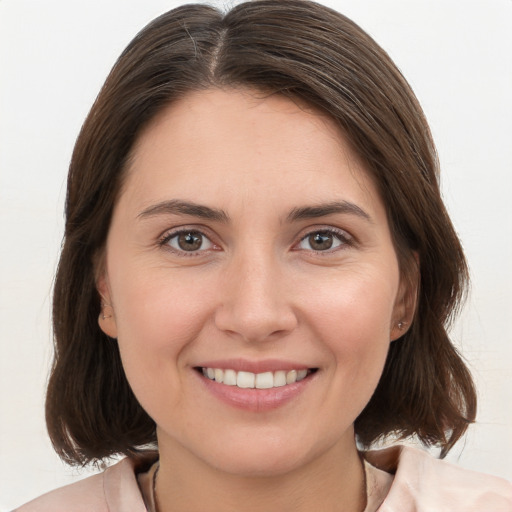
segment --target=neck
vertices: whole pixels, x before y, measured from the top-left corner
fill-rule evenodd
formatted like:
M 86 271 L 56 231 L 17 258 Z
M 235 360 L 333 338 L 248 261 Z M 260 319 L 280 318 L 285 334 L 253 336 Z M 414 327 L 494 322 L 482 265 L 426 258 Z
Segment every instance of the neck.
M 353 438 L 350 446 L 338 445 L 315 459 L 283 473 L 253 476 L 228 473 L 204 463 L 180 445 L 168 446 L 160 444 L 160 467 L 156 484 L 156 499 L 158 512 L 194 512 L 198 510 L 209 512 L 221 510 L 225 512 L 254 512 L 264 510 L 279 510 L 283 512 L 304 512 L 314 510 L 327 510 L 339 512 L 362 512 L 366 504 L 366 490 L 364 468 L 356 448 Z

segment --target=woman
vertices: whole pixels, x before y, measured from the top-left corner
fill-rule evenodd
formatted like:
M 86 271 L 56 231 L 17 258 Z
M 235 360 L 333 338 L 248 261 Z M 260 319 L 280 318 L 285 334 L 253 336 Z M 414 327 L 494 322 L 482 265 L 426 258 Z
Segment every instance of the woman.
M 462 249 L 440 198 L 435 153 L 429 130 L 414 95 L 387 55 L 353 23 L 329 9 L 306 1 L 272 1 L 245 2 L 224 15 L 209 6 L 186 6 L 161 16 L 142 31 L 125 50 L 106 82 L 78 138 L 69 173 L 65 239 L 54 291 L 55 360 L 47 396 L 47 421 L 54 446 L 64 460 L 78 465 L 124 453 L 128 458 L 99 475 L 45 496 L 18 510 L 215 510 L 397 510 L 511 510 L 511 487 L 500 479 L 458 470 L 419 451 L 399 447 L 381 452 L 359 452 L 384 437 L 414 437 L 447 453 L 475 417 L 476 400 L 471 377 L 444 330 L 464 292 L 467 272 Z

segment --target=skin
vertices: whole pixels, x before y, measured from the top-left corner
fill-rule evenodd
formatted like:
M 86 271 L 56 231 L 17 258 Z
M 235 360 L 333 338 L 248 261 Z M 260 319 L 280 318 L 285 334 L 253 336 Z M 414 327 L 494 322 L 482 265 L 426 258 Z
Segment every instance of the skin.
M 370 398 L 380 378 L 390 342 L 404 334 L 396 325 L 411 318 L 410 297 L 414 294 L 401 281 L 384 205 L 364 168 L 330 118 L 280 96 L 262 96 L 251 90 L 211 90 L 191 93 L 162 112 L 139 138 L 111 224 L 98 289 L 113 313 L 100 317 L 100 326 L 110 337 L 117 338 L 126 375 L 141 405 L 156 422 L 161 462 L 156 488 L 159 511 L 319 510 L 360 511 L 365 507 L 364 473 L 354 440 L 353 423 Z M 297 396 L 276 408 L 259 412 L 231 406 L 210 394 L 195 367 L 206 361 L 224 359 L 287 361 L 317 369 Z M 223 211 L 229 219 L 205 219 L 189 213 L 164 211 L 154 206 L 170 200 L 188 201 Z M 335 203 L 351 204 L 351 208 L 321 216 L 289 219 L 293 209 Z M 175 232 L 179 228 L 202 233 L 198 251 L 181 250 Z M 324 245 L 312 245 L 314 233 L 327 237 Z

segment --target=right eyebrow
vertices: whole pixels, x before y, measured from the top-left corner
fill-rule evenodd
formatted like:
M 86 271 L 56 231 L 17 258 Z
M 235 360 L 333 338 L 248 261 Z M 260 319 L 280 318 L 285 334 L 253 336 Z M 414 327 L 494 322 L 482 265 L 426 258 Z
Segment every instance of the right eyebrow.
M 177 215 L 175 214 L 187 215 L 220 222 L 225 223 L 229 222 L 229 217 L 226 212 L 220 209 L 216 209 L 203 205 L 192 202 L 175 199 L 158 203 L 147 208 L 137 215 L 137 218 L 142 219 L 148 218 L 161 215 Z
M 371 223 L 373 222 L 369 214 L 356 204 L 348 201 L 336 201 L 328 203 L 295 208 L 289 213 L 287 221 L 291 222 L 299 220 L 317 218 L 337 214 L 346 214 L 355 216 L 363 219 Z

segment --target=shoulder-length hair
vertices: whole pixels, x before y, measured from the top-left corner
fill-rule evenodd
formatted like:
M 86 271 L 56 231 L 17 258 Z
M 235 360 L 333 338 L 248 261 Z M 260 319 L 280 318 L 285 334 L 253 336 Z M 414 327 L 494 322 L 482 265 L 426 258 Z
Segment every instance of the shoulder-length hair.
M 100 92 L 78 136 L 69 170 L 64 241 L 55 283 L 53 310 L 55 357 L 47 391 L 46 418 L 50 436 L 57 452 L 66 462 L 82 464 L 121 453 L 131 455 L 156 440 L 155 423 L 137 402 L 124 375 L 117 344 L 102 333 L 98 325 L 100 298 L 95 285 L 95 269 L 104 248 L 113 210 L 133 146 L 140 134 L 161 110 L 190 92 L 215 87 L 245 87 L 302 100 L 328 114 L 337 123 L 376 184 L 385 205 L 402 276 L 413 278 L 419 265 L 418 292 L 415 318 L 405 336 L 391 344 L 382 377 L 373 396 L 354 424 L 357 438 L 364 447 L 390 434 L 399 438 L 415 436 L 428 445 L 439 445 L 445 454 L 475 418 L 476 398 L 471 376 L 445 331 L 464 294 L 468 273 L 462 248 L 440 197 L 437 155 L 425 117 L 411 89 L 388 55 L 357 25 L 339 13 L 313 2 L 298 0 L 257 0 L 240 4 L 225 14 L 208 5 L 184 5 L 155 19 L 135 37 L 117 61 Z

